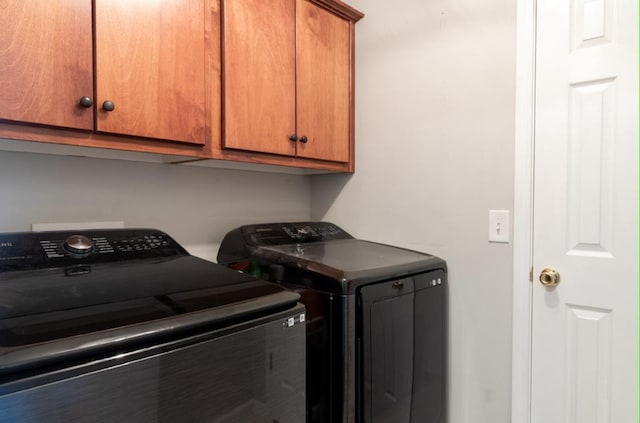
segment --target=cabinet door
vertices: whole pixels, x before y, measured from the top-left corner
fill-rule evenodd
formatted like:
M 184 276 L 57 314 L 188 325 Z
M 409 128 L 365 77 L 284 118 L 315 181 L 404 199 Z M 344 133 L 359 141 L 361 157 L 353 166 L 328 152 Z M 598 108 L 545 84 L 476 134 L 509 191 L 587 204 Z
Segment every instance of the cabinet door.
M 0 119 L 91 130 L 93 126 L 93 108 L 81 108 L 78 101 L 84 96 L 93 97 L 92 28 L 91 2 L 86 0 L 2 0 L 0 4 Z
M 204 0 L 144 1 L 118 0 L 95 0 L 96 40 L 97 131 L 201 144 L 205 143 L 205 15 Z M 106 111 L 102 104 L 106 101 L 113 101 L 114 111 Z
M 349 22 L 304 0 L 297 0 L 296 49 L 297 71 L 297 124 L 298 136 L 307 136 L 307 143 L 298 143 L 298 156 L 302 157 L 345 162 L 349 162 L 350 126 L 350 60 L 351 32 Z
M 295 154 L 296 142 L 288 138 L 295 133 L 295 5 L 293 0 L 266 1 L 262 0 L 228 0 L 223 2 L 224 76 L 224 147 L 287 155 Z

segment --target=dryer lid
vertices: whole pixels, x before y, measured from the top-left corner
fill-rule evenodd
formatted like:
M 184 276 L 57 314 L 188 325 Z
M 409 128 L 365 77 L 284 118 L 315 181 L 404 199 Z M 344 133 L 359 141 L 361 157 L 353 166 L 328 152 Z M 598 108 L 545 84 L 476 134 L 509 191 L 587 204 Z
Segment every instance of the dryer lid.
M 340 282 L 343 292 L 352 292 L 356 286 L 370 282 L 402 277 L 409 275 L 446 267 L 444 261 L 437 257 L 427 254 L 393 246 L 355 239 L 344 239 L 322 242 L 317 242 L 305 244 L 293 244 L 260 247 L 255 251 L 255 255 L 269 262 L 299 269 Z

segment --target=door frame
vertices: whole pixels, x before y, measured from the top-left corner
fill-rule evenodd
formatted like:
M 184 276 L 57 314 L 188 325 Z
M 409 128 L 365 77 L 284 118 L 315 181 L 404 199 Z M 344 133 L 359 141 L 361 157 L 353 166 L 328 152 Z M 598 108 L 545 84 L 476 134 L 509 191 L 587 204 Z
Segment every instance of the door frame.
M 536 0 L 516 0 L 516 87 L 515 120 L 514 179 L 513 262 L 512 368 L 511 409 L 511 421 L 515 423 L 531 423 L 531 357 L 532 293 L 534 276 L 532 267 L 533 225 L 533 214 L 535 107 Z

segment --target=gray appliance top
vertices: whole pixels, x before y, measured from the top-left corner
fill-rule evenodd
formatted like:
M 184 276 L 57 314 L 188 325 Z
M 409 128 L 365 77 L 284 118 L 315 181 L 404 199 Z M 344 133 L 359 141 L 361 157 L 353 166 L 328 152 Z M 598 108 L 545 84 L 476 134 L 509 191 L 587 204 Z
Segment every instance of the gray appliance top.
M 342 239 L 329 241 L 300 244 L 291 244 L 275 246 L 263 246 L 256 249 L 254 254 L 266 261 L 310 272 L 338 282 L 340 286 L 340 291 L 346 293 L 354 291 L 356 287 L 367 283 L 389 279 L 404 277 L 437 269 L 446 269 L 446 265 L 443 260 L 435 256 L 397 247 L 366 241 L 354 239 Z M 328 291 L 335 291 L 335 287 L 332 289 L 328 287 Z
M 217 258 L 219 263 L 240 270 L 248 271 L 259 262 L 263 276 L 275 281 L 340 294 L 350 294 L 363 284 L 405 277 L 434 270 L 446 271 L 446 262 L 439 257 L 398 247 L 356 239 L 337 225 L 329 222 L 281 222 L 277 223 L 261 223 L 241 226 L 228 232 L 222 241 Z

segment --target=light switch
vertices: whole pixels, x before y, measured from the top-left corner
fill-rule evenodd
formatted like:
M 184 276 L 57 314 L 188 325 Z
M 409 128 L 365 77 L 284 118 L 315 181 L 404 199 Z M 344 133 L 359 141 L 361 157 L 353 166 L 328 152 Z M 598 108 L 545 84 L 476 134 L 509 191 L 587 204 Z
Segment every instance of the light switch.
M 509 210 L 489 210 L 489 242 L 506 243 L 510 243 L 510 227 Z

